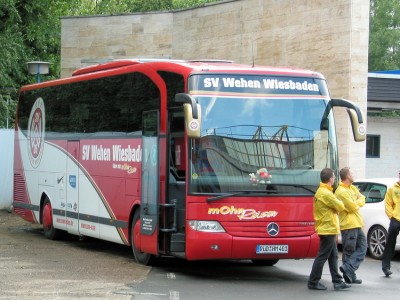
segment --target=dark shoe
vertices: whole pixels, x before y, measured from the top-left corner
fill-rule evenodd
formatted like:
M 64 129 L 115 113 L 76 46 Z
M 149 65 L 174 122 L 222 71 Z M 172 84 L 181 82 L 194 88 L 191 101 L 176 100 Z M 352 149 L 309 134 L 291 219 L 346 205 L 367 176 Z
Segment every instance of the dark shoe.
M 339 270 L 343 273 L 343 277 L 346 283 L 350 283 L 348 284 L 352 283 L 352 279 L 350 275 L 347 273 L 345 271 L 342 265 L 341 267 L 340 265 Z
M 308 283 L 308 288 L 314 290 L 327 290 L 327 287 L 319 282 L 316 284 L 312 284 Z
M 351 287 L 351 285 L 347 284 L 344 282 L 340 282 L 338 283 L 334 283 L 334 289 L 337 290 L 341 290 L 346 289 Z
M 392 273 L 393 272 L 389 270 L 391 269 L 384 268 L 386 269 L 382 269 L 382 270 L 386 277 L 389 277 Z
M 357 278 L 358 277 L 353 277 L 352 279 L 352 283 L 355 284 L 362 284 L 362 280 Z

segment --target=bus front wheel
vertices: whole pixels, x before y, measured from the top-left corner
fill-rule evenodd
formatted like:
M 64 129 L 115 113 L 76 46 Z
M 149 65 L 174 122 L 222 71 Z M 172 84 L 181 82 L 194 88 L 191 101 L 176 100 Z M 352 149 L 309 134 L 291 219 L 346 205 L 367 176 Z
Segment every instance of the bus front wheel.
M 152 258 L 152 254 L 145 253 L 140 251 L 141 248 L 140 243 L 140 209 L 137 209 L 134 214 L 132 223 L 131 232 L 131 244 L 133 253 L 136 261 L 141 264 L 146 265 L 150 264 Z
M 46 198 L 43 205 L 42 212 L 42 222 L 43 226 L 44 234 L 47 239 L 54 240 L 61 238 L 64 232 L 58 229 L 54 228 L 53 223 L 53 219 L 52 208 L 50 200 L 46 197 Z

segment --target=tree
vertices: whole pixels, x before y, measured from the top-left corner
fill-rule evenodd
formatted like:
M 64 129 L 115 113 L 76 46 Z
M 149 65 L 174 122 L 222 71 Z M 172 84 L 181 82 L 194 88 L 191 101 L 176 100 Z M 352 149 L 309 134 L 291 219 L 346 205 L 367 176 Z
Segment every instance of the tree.
M 0 128 L 13 128 L 15 123 L 15 114 L 16 104 L 17 102 L 12 99 L 11 95 L 1 94 L 0 95 Z M 11 93 L 14 91 L 10 91 L 10 93 L 15 94 L 17 93 Z
M 55 72 L 49 78 L 55 78 L 59 74 L 60 46 L 60 29 L 57 13 L 59 9 L 57 5 L 62 1 L 60 0 L 52 2 L 56 5 L 49 5 L 43 1 L 17 0 L 3 0 L 0 4 L 0 71 L 0 127 L 7 127 L 7 114 L 9 117 L 9 128 L 14 126 L 16 100 L 17 99 L 19 87 L 24 84 L 32 83 L 36 80 L 27 73 L 27 67 L 26 62 L 34 60 L 42 60 L 49 61 L 54 67 Z
M 59 78 L 60 71 L 61 27 L 60 16 L 94 15 L 103 14 L 114 14 L 175 9 L 201 5 L 221 0 L 99 0 L 43 0 L 39 1 L 25 0 L 0 0 L 0 116 L 0 128 L 7 126 L 7 114 L 9 118 L 9 127 L 14 127 L 15 109 L 19 87 L 22 85 L 35 82 L 35 77 L 27 75 L 27 61 L 46 61 L 51 63 L 50 74 L 46 79 Z
M 396 0 L 370 0 L 370 28 L 369 51 L 369 71 L 383 70 L 400 69 L 400 1 Z
M 20 65 L 24 55 L 23 38 L 22 34 L 18 31 L 18 24 L 21 20 L 14 4 L 14 0 L 5 0 L 0 5 L 0 58 L 0 123 L 0 127 L 7 127 L 7 115 L 13 115 L 10 105 L 16 97 L 16 92 L 18 88 L 18 82 L 14 79 L 23 76 L 23 74 Z M 13 122 L 9 122 L 9 126 L 13 127 Z

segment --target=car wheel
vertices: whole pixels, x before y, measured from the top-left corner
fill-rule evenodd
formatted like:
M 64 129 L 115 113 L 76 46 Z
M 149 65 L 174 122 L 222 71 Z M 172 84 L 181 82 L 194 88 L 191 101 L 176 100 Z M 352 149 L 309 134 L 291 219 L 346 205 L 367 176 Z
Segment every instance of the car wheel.
M 387 237 L 387 232 L 385 228 L 379 225 L 375 226 L 369 230 L 367 240 L 368 246 L 368 250 L 371 257 L 375 259 L 382 259 L 383 253 L 386 245 Z

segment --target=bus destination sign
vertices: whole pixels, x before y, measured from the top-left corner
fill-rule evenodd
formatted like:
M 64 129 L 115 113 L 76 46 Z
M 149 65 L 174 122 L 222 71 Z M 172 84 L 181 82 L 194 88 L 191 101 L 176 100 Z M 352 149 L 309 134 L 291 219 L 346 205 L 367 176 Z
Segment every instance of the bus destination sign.
M 248 75 L 244 76 L 238 75 L 214 75 L 200 75 L 192 76 L 190 85 L 191 93 L 198 94 L 213 94 L 217 93 L 222 94 L 234 94 L 238 93 L 243 94 L 272 95 L 280 96 L 293 95 L 323 96 L 327 96 L 328 92 L 324 80 L 316 78 L 305 77 L 263 76 Z

